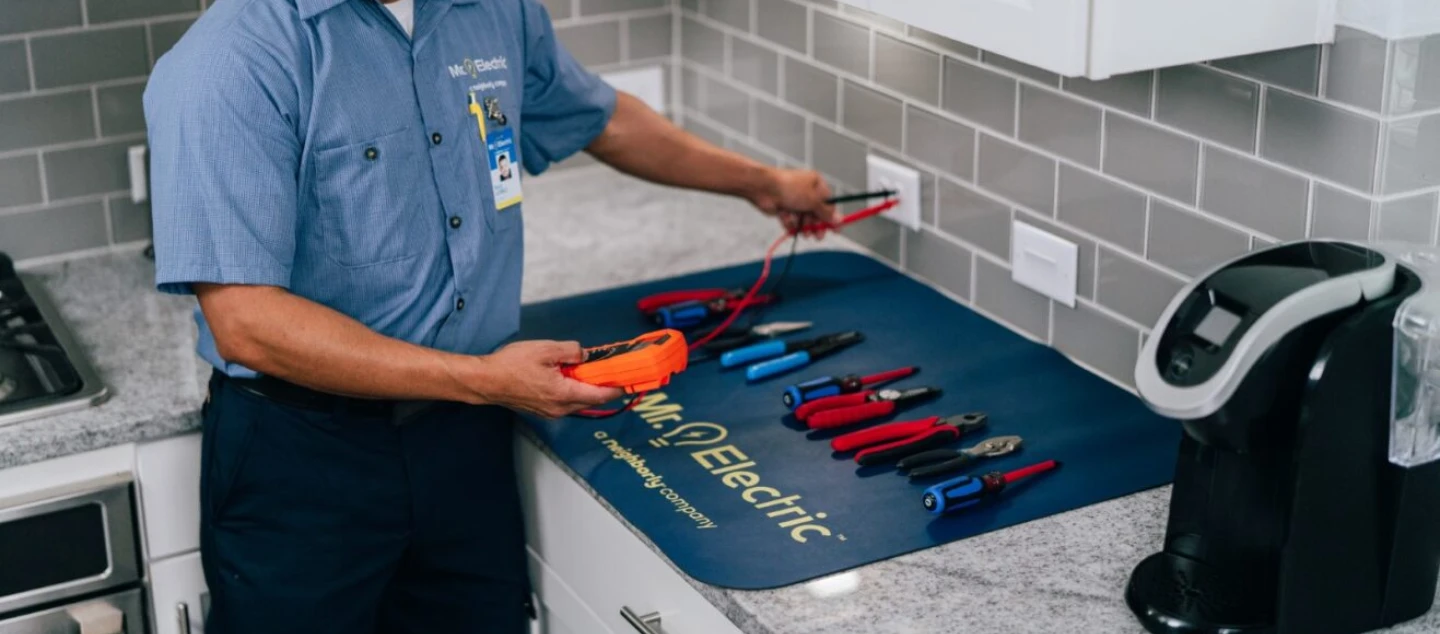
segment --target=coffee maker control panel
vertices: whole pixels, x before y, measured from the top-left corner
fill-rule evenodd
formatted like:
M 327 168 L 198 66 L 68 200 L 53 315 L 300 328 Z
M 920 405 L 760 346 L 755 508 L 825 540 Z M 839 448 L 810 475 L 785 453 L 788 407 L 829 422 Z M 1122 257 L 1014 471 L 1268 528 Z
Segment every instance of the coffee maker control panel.
M 1211 415 L 1223 405 L 1263 353 L 1293 329 L 1321 316 L 1388 293 L 1394 282 L 1394 263 L 1383 253 L 1346 242 L 1312 241 L 1277 246 L 1237 259 L 1195 280 L 1171 302 L 1142 351 L 1136 369 L 1136 389 L 1153 409 L 1172 418 L 1187 420 Z

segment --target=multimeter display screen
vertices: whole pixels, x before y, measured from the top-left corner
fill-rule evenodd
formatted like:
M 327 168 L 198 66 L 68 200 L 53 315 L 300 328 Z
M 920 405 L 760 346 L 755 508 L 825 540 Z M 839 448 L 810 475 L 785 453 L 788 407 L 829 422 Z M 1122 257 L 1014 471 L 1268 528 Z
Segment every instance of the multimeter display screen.
M 1195 328 L 1194 334 L 1201 339 L 1217 347 L 1223 347 L 1226 341 L 1235 330 L 1241 321 L 1240 316 L 1216 306 L 1211 309 Z

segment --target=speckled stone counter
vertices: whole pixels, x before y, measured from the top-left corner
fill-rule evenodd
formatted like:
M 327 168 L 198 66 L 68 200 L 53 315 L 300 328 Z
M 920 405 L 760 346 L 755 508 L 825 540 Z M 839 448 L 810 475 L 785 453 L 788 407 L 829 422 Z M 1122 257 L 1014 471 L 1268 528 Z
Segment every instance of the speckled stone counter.
M 771 591 L 731 591 L 691 581 L 693 586 L 747 634 L 913 634 L 1142 633 L 1120 598 L 1131 567 L 1160 545 L 1169 490 L 1157 489 L 867 566 L 834 577 Z M 37 267 L 26 271 L 44 284 L 114 395 L 107 404 L 86 411 L 0 428 L 0 469 L 113 445 L 162 437 L 196 429 L 207 369 L 193 354 L 195 332 L 189 299 L 163 296 L 152 291 L 153 266 L 136 250 Z M 775 226 L 735 201 L 638 184 L 600 168 L 533 179 L 527 188 L 527 274 L 523 297 L 529 302 L 752 260 L 775 234 Z M 1390 631 L 1399 634 L 1440 633 L 1440 613 L 1435 612 Z

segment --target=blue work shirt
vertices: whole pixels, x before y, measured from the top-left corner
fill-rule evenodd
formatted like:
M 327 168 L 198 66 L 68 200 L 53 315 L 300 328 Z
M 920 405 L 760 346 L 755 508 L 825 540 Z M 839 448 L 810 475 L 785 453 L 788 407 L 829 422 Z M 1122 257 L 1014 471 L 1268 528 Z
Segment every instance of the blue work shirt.
M 523 244 L 521 203 L 497 209 L 482 122 L 492 138 L 509 128 L 518 164 L 533 174 L 584 148 L 604 129 L 614 109 L 615 91 L 580 65 L 556 40 L 547 12 L 536 0 L 416 0 L 413 39 L 377 0 L 219 0 L 156 65 L 144 97 L 150 146 L 157 285 L 164 292 L 189 293 L 194 282 L 277 286 L 350 316 L 381 334 L 424 346 L 461 353 L 486 354 L 518 330 Z M 200 355 L 232 376 L 254 376 L 251 370 L 222 360 L 200 310 Z

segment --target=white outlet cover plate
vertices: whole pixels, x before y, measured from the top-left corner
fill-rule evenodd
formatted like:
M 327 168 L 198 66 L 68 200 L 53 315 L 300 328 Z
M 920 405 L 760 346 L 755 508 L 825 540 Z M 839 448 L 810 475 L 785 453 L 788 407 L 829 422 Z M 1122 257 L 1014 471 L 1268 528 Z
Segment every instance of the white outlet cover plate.
M 922 224 L 920 175 L 918 171 L 876 155 L 868 155 L 867 160 L 867 191 L 890 189 L 896 190 L 900 204 L 881 215 L 913 230 L 919 230 Z
M 664 95 L 664 76 L 662 68 L 657 65 L 622 71 L 604 73 L 600 76 L 614 88 L 628 93 L 638 98 L 654 110 L 662 113 L 667 110 Z
M 1075 243 L 1065 240 L 1026 223 L 1015 220 L 1012 230 L 1012 280 L 1070 307 L 1075 307 L 1078 273 L 1078 247 Z

